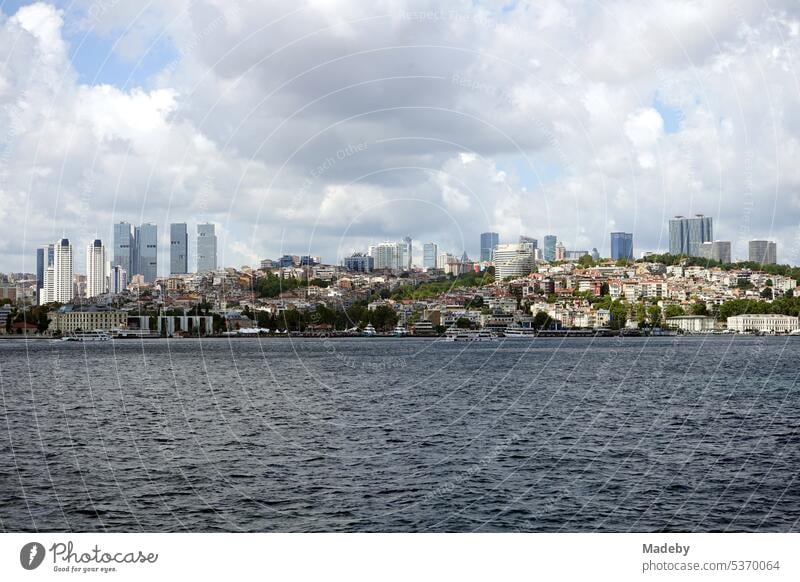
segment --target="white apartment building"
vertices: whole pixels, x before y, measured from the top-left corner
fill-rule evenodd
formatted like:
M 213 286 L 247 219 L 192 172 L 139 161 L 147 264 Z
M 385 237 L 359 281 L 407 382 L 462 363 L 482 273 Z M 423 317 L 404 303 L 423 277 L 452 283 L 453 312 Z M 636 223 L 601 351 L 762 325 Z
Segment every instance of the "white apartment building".
M 86 274 L 87 272 L 85 293 L 87 298 L 97 297 L 107 292 L 106 284 L 107 280 L 105 272 L 106 265 L 105 248 L 100 239 L 96 239 L 86 247 Z
M 516 244 L 500 244 L 495 247 L 493 254 L 493 259 L 495 267 L 495 280 L 501 280 L 510 277 L 522 277 L 531 273 L 535 265 L 534 253 L 532 243 L 520 243 Z
M 796 330 L 800 328 L 799 317 L 780 314 L 741 314 L 743 315 L 732 316 L 727 319 L 727 326 L 729 330 L 740 332 L 752 331 L 770 333 L 788 333 Z
M 53 291 L 51 301 L 63 303 L 68 303 L 72 301 L 73 297 L 73 251 L 69 239 L 64 238 L 54 244 L 53 281 Z

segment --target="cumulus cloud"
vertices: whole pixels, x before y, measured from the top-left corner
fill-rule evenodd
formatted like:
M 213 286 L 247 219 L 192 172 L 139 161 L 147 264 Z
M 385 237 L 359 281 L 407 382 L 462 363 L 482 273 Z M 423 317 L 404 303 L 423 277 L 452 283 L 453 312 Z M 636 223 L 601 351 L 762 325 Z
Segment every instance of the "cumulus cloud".
M 506 3 L 400 1 L 285 4 L 171 0 L 134 9 L 130 3 L 31 4 L 0 20 L 0 171 L 0 212 L 6 229 L 0 247 L 3 270 L 32 270 L 33 247 L 67 233 L 79 248 L 96 234 L 108 239 L 113 221 L 155 221 L 167 233 L 169 221 L 216 221 L 224 231 L 224 260 L 233 266 L 286 252 L 311 252 L 331 261 L 373 242 L 405 236 L 438 242 L 444 251 L 477 253 L 479 232 L 496 229 L 505 240 L 556 233 L 569 248 L 607 251 L 609 230 L 633 230 L 638 251 L 666 249 L 666 221 L 672 214 L 702 212 L 716 217 L 715 236 L 734 241 L 734 255 L 743 256 L 748 237 L 775 238 L 781 260 L 800 262 L 798 243 L 800 96 L 794 66 L 800 50 L 800 10 L 795 2 L 746 0 L 729 3 L 612 1 L 602 5 L 576 0 Z M 94 84 L 92 65 L 74 59 L 75 47 L 85 36 L 102 43 L 135 73 L 143 60 L 160 63 L 150 75 Z

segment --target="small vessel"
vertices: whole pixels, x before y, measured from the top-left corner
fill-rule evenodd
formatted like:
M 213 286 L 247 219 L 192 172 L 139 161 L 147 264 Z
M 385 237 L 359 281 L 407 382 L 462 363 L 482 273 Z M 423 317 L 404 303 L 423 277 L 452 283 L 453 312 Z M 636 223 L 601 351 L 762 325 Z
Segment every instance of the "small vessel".
M 81 331 L 71 332 L 61 338 L 61 341 L 74 341 L 78 342 L 93 341 L 107 341 L 111 340 L 111 336 L 107 332 L 100 330 L 96 330 L 94 331 Z
M 408 335 L 408 333 L 407 329 L 403 326 L 399 324 L 398 323 L 393 330 L 393 335 L 398 337 L 402 337 Z
M 372 324 L 368 324 L 362 331 L 362 335 L 367 336 L 375 336 L 377 332 Z
M 489 331 L 468 330 L 456 329 L 450 329 L 445 332 L 444 341 L 461 341 L 468 342 L 493 341 L 497 339 L 493 333 Z

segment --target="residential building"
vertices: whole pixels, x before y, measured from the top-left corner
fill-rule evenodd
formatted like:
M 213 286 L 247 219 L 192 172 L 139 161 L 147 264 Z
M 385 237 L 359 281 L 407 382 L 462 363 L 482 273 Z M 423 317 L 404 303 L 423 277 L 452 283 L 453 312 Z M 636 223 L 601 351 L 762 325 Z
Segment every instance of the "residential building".
M 371 272 L 374 268 L 374 257 L 361 253 L 355 253 L 344 259 L 344 265 L 347 270 L 361 272 Z
M 497 280 L 502 280 L 508 277 L 521 277 L 530 274 L 535 264 L 533 244 L 529 243 L 523 243 L 521 244 L 500 244 L 495 247 L 494 254 L 495 276 Z
M 217 270 L 217 238 L 215 232 L 215 224 L 211 223 L 197 224 L 197 273 L 203 273 L 212 272 Z
M 633 261 L 633 233 L 623 232 L 612 232 L 610 235 L 610 242 L 611 260 L 623 260 Z
M 556 249 L 557 237 L 554 235 L 545 235 L 543 241 L 544 247 L 544 251 L 543 256 L 544 260 L 551 262 L 556 260 Z
M 499 243 L 499 234 L 495 232 L 485 232 L 480 234 L 480 261 L 485 262 L 493 260 L 492 255 L 494 249 Z
M 423 250 L 423 267 L 426 269 L 433 269 L 437 268 L 437 264 L 438 246 L 434 242 L 424 243 Z
M 559 241 L 556 243 L 555 250 L 555 254 L 554 261 L 562 261 L 566 260 L 566 249 L 563 243 Z
M 706 217 L 700 213 L 696 217 L 689 218 L 681 216 L 677 216 L 669 220 L 670 250 L 670 254 L 677 255 L 685 255 L 695 257 L 699 256 L 699 247 L 701 243 L 713 241 L 713 221 L 711 217 Z
M 188 274 L 188 229 L 186 223 L 172 223 L 170 226 L 170 274 Z
M 86 247 L 86 284 L 85 293 L 87 298 L 96 297 L 106 293 L 106 257 L 105 248 L 100 239 L 96 239 Z
M 780 314 L 773 314 L 745 314 L 733 316 L 727 318 L 727 328 L 732 331 L 741 332 L 784 333 L 788 333 L 797 330 L 800 326 L 798 317 Z
M 52 301 L 63 303 L 68 303 L 72 301 L 73 297 L 73 249 L 68 238 L 63 238 L 58 242 L 54 244 L 54 256 L 52 282 Z
M 121 222 L 114 225 L 113 232 L 113 238 L 112 265 L 119 265 L 128 272 L 133 272 L 135 265 L 133 261 L 134 249 L 134 243 L 131 224 L 125 222 Z
M 776 243 L 772 241 L 762 240 L 750 240 L 748 246 L 749 253 L 748 260 L 751 262 L 762 264 L 777 264 L 777 258 Z
M 142 274 L 144 282 L 149 283 L 153 283 L 157 277 L 157 242 L 158 238 L 157 231 L 157 225 L 150 223 L 146 223 L 134 228 L 134 256 L 132 259 L 135 264 L 134 274 Z M 116 264 L 122 264 L 117 261 Z
M 392 242 L 384 242 L 377 245 L 370 247 L 370 254 L 374 260 L 374 269 L 388 269 L 395 272 L 403 271 L 404 267 L 403 259 L 404 255 L 404 243 Z

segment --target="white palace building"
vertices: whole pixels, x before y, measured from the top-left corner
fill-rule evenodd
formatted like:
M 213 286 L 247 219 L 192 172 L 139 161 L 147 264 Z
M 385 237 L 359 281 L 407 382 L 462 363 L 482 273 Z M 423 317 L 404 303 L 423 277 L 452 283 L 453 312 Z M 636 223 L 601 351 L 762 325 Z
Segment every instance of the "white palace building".
M 727 326 L 729 330 L 740 332 L 789 333 L 800 329 L 799 317 L 780 314 L 741 314 L 743 315 L 732 316 L 727 318 Z

